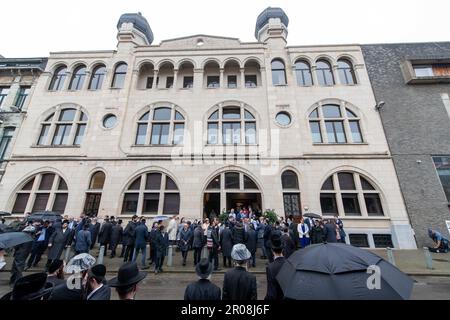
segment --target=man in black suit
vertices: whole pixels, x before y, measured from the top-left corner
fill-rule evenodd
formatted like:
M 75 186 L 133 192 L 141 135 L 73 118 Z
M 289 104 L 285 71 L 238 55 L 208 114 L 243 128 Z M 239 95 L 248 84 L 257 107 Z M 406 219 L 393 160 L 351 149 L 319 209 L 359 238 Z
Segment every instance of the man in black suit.
M 280 300 L 284 298 L 283 292 L 276 278 L 286 259 L 283 256 L 283 246 L 281 238 L 278 234 L 274 234 L 271 238 L 271 249 L 275 260 L 266 267 L 267 285 L 267 292 L 265 300 Z
M 98 236 L 100 245 L 105 247 L 104 254 L 105 256 L 107 253 L 108 245 L 110 242 L 112 230 L 112 225 L 108 217 L 107 217 L 102 225 Z
M 110 300 L 111 293 L 111 289 L 107 284 L 105 280 L 106 271 L 106 267 L 102 264 L 98 264 L 93 267 L 88 271 L 87 284 L 86 283 L 88 294 L 86 300 Z
M 251 254 L 244 244 L 237 244 L 233 246 L 231 255 L 237 267 L 226 272 L 224 276 L 223 289 L 223 293 L 222 300 L 257 300 L 257 291 L 256 276 L 247 271 L 248 265 L 248 261 L 251 257 Z
M 221 300 L 221 289 L 210 281 L 211 276 L 213 269 L 212 265 L 207 258 L 203 258 L 196 266 L 196 272 L 200 279 L 199 280 L 188 285 L 185 291 L 184 300 L 192 301 L 193 300 Z
M 100 224 L 101 223 L 97 222 L 97 218 L 94 217 L 92 220 L 91 224 L 89 226 L 89 231 L 91 232 L 92 242 L 90 249 L 92 250 L 94 247 L 96 243 L 100 230 Z

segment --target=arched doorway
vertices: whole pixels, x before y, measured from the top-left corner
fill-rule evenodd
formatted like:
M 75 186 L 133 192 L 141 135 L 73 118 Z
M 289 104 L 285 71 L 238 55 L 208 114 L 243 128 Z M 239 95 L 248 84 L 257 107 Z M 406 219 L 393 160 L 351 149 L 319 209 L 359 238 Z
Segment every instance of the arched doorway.
M 203 201 L 203 217 L 219 216 L 224 209 L 226 209 L 228 213 L 232 208 L 236 211 L 243 207 L 250 208 L 258 215 L 262 212 L 262 197 L 258 185 L 247 175 L 241 172 L 235 171 L 228 171 L 219 174 L 210 180 L 204 192 Z

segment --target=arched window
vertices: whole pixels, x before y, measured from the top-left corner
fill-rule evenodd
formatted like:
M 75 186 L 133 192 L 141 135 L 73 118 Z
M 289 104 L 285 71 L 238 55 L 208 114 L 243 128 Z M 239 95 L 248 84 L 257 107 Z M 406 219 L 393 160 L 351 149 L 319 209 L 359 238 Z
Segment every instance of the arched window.
M 39 173 L 26 181 L 23 185 L 20 190 L 16 192 L 14 205 L 12 211 L 13 214 L 23 214 L 26 212 L 51 211 L 57 212 L 63 214 L 66 206 L 68 195 L 68 190 L 67 185 L 63 178 L 54 173 Z
M 295 64 L 295 69 L 296 73 L 297 83 L 300 86 L 311 86 L 313 85 L 313 81 L 312 77 L 311 70 L 309 63 L 303 60 L 298 60 Z
M 350 142 L 355 143 L 364 143 L 360 127 L 360 118 L 353 112 L 349 109 L 340 105 L 328 104 L 326 105 L 321 105 L 312 111 L 309 116 L 309 120 L 313 143 L 336 143 L 341 144 Z
M 338 69 L 339 77 L 341 84 L 349 85 L 353 85 L 357 83 L 355 74 L 354 69 L 352 64 L 349 60 L 345 59 L 339 59 L 338 62 Z
M 83 65 L 81 65 L 76 68 L 73 73 L 69 87 L 69 90 L 81 90 L 83 86 L 85 80 L 86 74 L 86 67 Z
M 92 217 L 97 217 L 99 209 L 102 195 L 102 191 L 104 186 L 106 176 L 104 172 L 98 171 L 92 175 L 89 183 L 89 187 L 86 193 L 86 196 L 84 208 L 84 212 L 87 216 Z
M 278 59 L 276 59 L 272 61 L 271 65 L 272 77 L 273 85 L 286 85 L 287 83 L 286 77 L 285 66 L 282 60 Z
M 127 64 L 125 63 L 121 63 L 117 65 L 114 72 L 112 84 L 112 88 L 120 89 L 123 88 L 125 81 L 127 70 Z
M 37 144 L 38 145 L 51 145 L 55 146 L 68 145 L 72 145 L 77 146 L 81 144 L 83 139 L 87 123 L 87 117 L 80 107 L 62 107 L 45 119 L 41 124 L 41 129 Z
M 180 199 L 179 190 L 175 182 L 166 174 L 158 172 L 150 172 L 142 174 L 131 182 L 125 192 L 123 199 L 122 214 L 155 215 L 159 215 L 163 214 L 167 215 L 178 214 L 180 206 Z
M 135 143 L 137 145 L 178 145 L 183 144 L 184 138 L 185 118 L 176 107 L 164 107 L 149 108 L 151 109 L 143 115 L 138 121 L 137 133 Z
M 94 68 L 90 81 L 89 88 L 91 90 L 100 90 L 102 86 L 102 84 L 106 74 L 106 67 L 103 65 L 99 65 Z
M 217 109 L 209 116 L 207 124 L 207 144 L 257 144 L 256 124 L 256 120 L 253 114 L 243 107 L 235 106 L 228 106 L 226 107 L 220 107 Z M 219 132 L 223 132 L 220 136 Z
M 333 173 L 323 184 L 321 191 L 320 200 L 323 215 L 333 215 L 338 214 L 341 216 L 384 216 L 384 213 L 379 190 L 363 176 L 354 172 L 342 172 Z
M 282 173 L 281 179 L 282 181 L 283 197 L 285 216 L 288 217 L 291 215 L 296 216 L 301 216 L 302 212 L 301 207 L 300 192 L 297 174 L 291 170 L 287 170 Z
M 323 59 L 316 61 L 316 72 L 319 85 L 324 86 L 331 86 L 335 84 L 334 78 L 331 66 L 329 62 Z
M 90 190 L 102 190 L 104 185 L 106 176 L 104 172 L 100 171 L 97 171 L 92 175 L 89 187 Z
M 63 65 L 57 68 L 54 73 L 52 79 L 50 83 L 49 90 L 56 91 L 62 90 L 64 85 L 65 80 L 67 76 L 67 67 Z

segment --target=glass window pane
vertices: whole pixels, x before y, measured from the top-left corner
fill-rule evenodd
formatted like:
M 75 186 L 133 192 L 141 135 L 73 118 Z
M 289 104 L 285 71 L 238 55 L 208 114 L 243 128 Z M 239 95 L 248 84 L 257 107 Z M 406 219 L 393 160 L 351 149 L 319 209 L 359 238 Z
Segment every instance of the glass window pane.
M 336 105 L 323 105 L 322 108 L 323 116 L 326 118 L 341 118 L 341 115 L 340 106 Z
M 168 124 L 164 124 L 162 125 L 161 126 L 161 131 L 160 144 L 168 144 L 169 142 L 169 131 L 170 125 Z
M 171 109 L 169 108 L 157 108 L 154 110 L 153 119 L 154 120 L 165 120 L 169 121 L 171 118 Z
M 367 234 L 349 234 L 349 236 L 350 244 L 353 246 L 363 248 L 368 248 L 370 247 Z
M 64 179 L 60 178 L 58 188 L 58 190 L 68 190 L 66 182 L 65 183 Z
M 127 72 L 127 65 L 126 63 L 123 63 L 119 64 L 116 68 L 116 72 L 120 72 L 125 73 Z
M 313 119 L 319 118 L 318 109 L 317 107 L 316 109 L 315 109 L 311 112 L 309 116 L 311 118 L 315 118 Z
M 80 121 L 84 122 L 88 120 L 87 115 L 85 113 L 81 112 L 80 111 L 80 116 L 79 121 Z
M 312 137 L 313 143 L 321 143 L 323 142 L 322 137 L 320 126 L 320 123 L 316 121 L 316 122 L 311 121 L 310 124 Z
M 358 194 L 354 193 L 352 193 L 344 194 L 346 193 L 342 194 L 342 198 L 344 209 L 345 214 L 348 215 L 355 216 L 359 216 L 361 215 L 360 206 L 359 208 Z
M 42 174 L 40 183 L 39 188 L 39 190 L 51 190 L 55 176 L 56 175 L 52 173 L 48 173 L 46 174 Z
M 184 118 L 182 114 L 180 112 L 176 111 L 175 114 L 175 120 L 184 120 Z
M 367 210 L 369 216 L 383 216 L 384 214 L 379 194 L 375 194 L 371 193 L 372 194 L 364 194 L 365 202 Z
M 291 123 L 291 119 L 289 115 L 290 114 L 288 114 L 284 112 L 281 112 L 276 115 L 276 119 L 277 123 L 283 126 L 287 126 Z
M 342 173 L 338 173 L 338 178 L 341 191 L 342 190 L 356 190 L 355 182 L 354 181 L 354 177 L 353 173 L 344 173 L 340 172 Z
M 220 86 L 220 77 L 218 76 L 207 76 L 207 88 L 219 88 Z
M 336 143 L 337 141 L 337 139 L 335 135 L 335 129 L 333 123 L 333 122 L 326 121 L 325 124 L 327 132 L 328 143 Z
M 40 194 L 36 194 L 32 210 L 32 212 L 45 211 L 47 206 L 48 201 L 50 194 L 48 193 L 38 193 Z
M 166 185 L 165 189 L 168 190 L 178 190 L 178 188 L 174 181 L 168 176 L 166 176 Z
M 348 109 L 346 109 L 346 113 L 348 118 L 356 118 L 358 117 L 354 114 L 356 113 L 354 113 Z
M 66 193 L 60 193 L 55 195 L 55 199 L 53 204 L 52 211 L 55 212 L 62 214 L 64 214 L 65 209 L 68 197 L 68 194 Z
M 167 193 L 164 195 L 164 199 L 163 214 L 166 215 L 171 215 L 178 214 L 180 210 L 180 195 L 177 193 Z
M 282 177 L 282 188 L 285 189 L 299 189 L 298 178 L 296 173 L 290 170 L 283 172 Z
M 168 88 L 172 88 L 174 83 L 174 77 L 170 76 L 166 78 L 166 86 L 167 90 Z
M 435 157 L 433 158 L 435 166 L 437 171 L 448 202 L 450 203 L 450 159 L 449 155 L 444 157 Z
M 252 122 L 253 123 L 245 123 L 245 143 L 248 144 L 256 144 L 256 123 Z M 240 142 L 236 142 L 234 143 L 238 143 Z
M 213 179 L 208 185 L 206 189 L 209 190 L 220 190 L 220 182 L 221 176 L 219 175 Z
M 34 183 L 35 178 L 33 178 L 28 182 L 27 182 L 21 190 L 31 190 Z
M 271 68 L 276 70 L 277 69 L 284 69 L 285 67 L 283 62 L 279 60 L 273 60 L 271 64 Z
M 334 190 L 334 187 L 333 176 L 330 176 L 324 183 L 321 190 Z
M 183 144 L 184 134 L 184 124 L 176 124 L 174 125 L 173 144 L 177 145 L 182 144 Z
M 75 118 L 76 110 L 74 109 L 63 109 L 60 114 L 59 121 L 73 121 Z
M 363 191 L 364 190 L 375 190 L 375 189 L 365 178 L 361 177 L 360 178 Z
M 151 89 L 153 86 L 154 77 L 147 77 L 146 84 L 146 89 Z
M 92 176 L 90 185 L 90 189 L 103 189 L 104 184 L 106 176 L 105 175 L 103 172 L 99 171 L 100 172 L 97 172 Z
M 82 142 L 84 137 L 84 133 L 85 131 L 86 125 L 82 124 L 84 125 L 78 125 L 78 126 L 74 142 L 74 145 L 81 145 Z
M 285 70 L 272 70 L 272 77 L 273 85 L 286 85 L 286 77 Z
M 145 214 L 158 214 L 159 198 L 160 193 L 145 193 L 144 195 L 142 213 Z
M 338 122 L 334 122 L 334 125 L 337 138 L 337 142 L 340 143 L 346 143 L 346 138 L 344 129 L 342 121 L 336 121 Z
M 140 121 L 145 121 L 149 120 L 149 112 L 145 113 L 139 120 Z
M 362 143 L 363 141 L 359 125 L 359 121 L 349 121 L 349 123 L 352 135 L 352 139 L 354 143 Z
M 103 121 L 103 127 L 109 129 L 113 128 L 116 125 L 117 121 L 117 117 L 114 115 L 109 115 L 105 117 Z
M 118 89 L 119 89 L 123 88 L 125 81 L 126 74 L 124 73 L 116 73 L 114 76 L 113 83 L 112 87 Z
M 223 119 L 240 119 L 241 117 L 240 112 L 240 108 L 230 107 L 226 108 L 223 108 Z
M 16 198 L 12 211 L 13 214 L 21 214 L 25 213 L 26 208 L 28 200 L 30 196 L 30 194 L 28 193 L 18 193 L 16 197 Z
M 245 110 L 244 112 L 244 116 L 246 120 L 254 120 L 255 118 L 249 111 Z
M 414 66 L 414 69 L 416 77 L 433 77 L 434 75 L 432 66 Z
M 140 177 L 136 179 L 135 179 L 129 187 L 128 190 L 139 190 L 140 188 L 141 181 L 141 177 Z
M 231 76 L 228 76 L 227 80 L 228 84 L 228 88 L 237 88 L 237 76 L 233 75 L 229 75 Z
M 193 81 L 194 81 L 192 76 L 185 76 L 183 79 L 183 88 L 193 88 Z
M 218 124 L 216 123 L 208 123 L 207 138 L 207 143 L 210 144 L 217 144 L 218 142 Z
M 257 87 L 257 76 L 255 75 L 245 75 L 245 87 L 248 88 L 252 88 Z
M 285 215 L 286 216 L 292 215 L 297 216 L 301 215 L 300 193 L 283 193 L 283 201 L 284 205 Z
M 161 186 L 161 181 L 162 177 L 161 173 L 148 173 L 146 177 L 146 182 L 145 189 L 148 190 L 159 190 Z
M 231 172 L 227 173 L 225 173 L 225 188 L 228 189 L 240 189 L 239 173 Z
M 209 120 L 217 120 L 219 116 L 218 115 L 218 111 L 215 111 L 214 114 L 213 112 L 209 118 Z
M 325 193 L 321 193 L 320 197 L 321 209 L 323 214 L 329 214 L 329 215 L 333 214 L 333 215 L 338 213 L 336 202 L 336 195 L 331 193 L 329 194 Z
M 147 125 L 148 124 L 138 124 L 138 126 L 136 138 L 136 145 L 144 145 L 146 141 Z
M 239 121 L 238 123 L 232 122 L 234 123 L 224 123 L 222 124 L 223 130 L 223 143 L 226 144 L 237 144 L 241 143 L 241 139 L 240 134 L 241 125 Z
M 162 125 L 160 124 L 153 124 L 152 128 L 151 137 L 151 144 L 160 144 L 160 140 L 161 134 Z
M 394 248 L 394 246 L 392 240 L 392 236 L 389 234 L 373 234 L 373 238 L 375 246 L 375 248 Z
M 137 193 L 126 193 L 124 196 L 122 208 L 122 213 L 125 214 L 135 214 L 137 213 L 137 209 L 139 194 Z
M 244 176 L 244 189 L 258 189 L 257 185 L 255 183 L 252 179 L 245 175 Z

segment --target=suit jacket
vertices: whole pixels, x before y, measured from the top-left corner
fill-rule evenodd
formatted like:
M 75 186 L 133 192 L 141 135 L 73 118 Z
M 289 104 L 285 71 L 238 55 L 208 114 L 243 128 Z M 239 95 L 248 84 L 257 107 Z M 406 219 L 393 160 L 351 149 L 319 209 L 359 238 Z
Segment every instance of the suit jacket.
M 94 224 L 90 224 L 89 227 L 89 231 L 91 232 L 92 242 L 94 244 L 96 243 L 97 239 L 100 229 L 100 224 L 101 223 L 97 222 Z
M 296 248 L 295 242 L 293 240 L 289 235 L 285 234 L 284 233 L 281 237 L 281 239 L 283 246 L 283 255 L 286 259 L 290 257 L 293 252 L 295 252 Z
M 142 247 L 146 246 L 149 236 L 148 229 L 146 225 L 144 224 L 140 224 L 136 227 L 135 232 L 135 247 Z
M 284 298 L 283 292 L 276 278 L 280 270 L 285 262 L 285 257 L 280 257 L 273 260 L 275 261 L 271 263 L 266 267 L 267 285 L 267 292 L 265 300 L 280 300 Z
M 193 235 L 192 231 L 189 228 L 186 230 L 183 228 L 180 233 L 180 235 L 179 246 L 181 251 L 188 251 L 190 246 L 190 245 Z
M 194 231 L 193 236 L 193 247 L 196 248 L 202 248 L 204 245 L 203 239 L 204 233 L 202 228 L 200 227 L 202 226 L 197 226 Z
M 84 293 L 82 289 L 69 289 L 66 283 L 67 282 L 65 282 L 58 285 L 53 289 L 51 294 L 49 298 L 49 300 L 83 300 L 84 298 Z
M 235 268 L 226 272 L 224 276 L 223 289 L 223 293 L 222 300 L 257 300 L 257 293 L 256 276 L 246 271 L 246 269 L 242 267 L 235 267 Z
M 91 296 L 86 300 L 110 300 L 111 293 L 111 289 L 108 285 L 104 284 L 103 285 L 100 289 L 99 289 Z
M 247 237 L 246 246 L 252 255 L 254 255 L 257 249 L 257 235 L 256 231 L 250 228 L 249 229 L 247 233 Z
M 227 257 L 231 257 L 231 255 L 233 244 L 233 240 L 232 231 L 227 227 L 222 231 L 220 239 L 223 255 L 223 256 Z
M 127 245 L 132 246 L 134 246 L 135 240 L 135 230 L 137 226 L 137 225 L 135 222 L 131 221 L 129 221 L 124 231 L 124 238 L 127 238 Z
M 121 225 L 117 224 L 112 227 L 111 239 L 110 242 L 111 247 L 116 247 L 122 240 L 123 229 Z
M 60 259 L 61 255 L 63 252 L 66 246 L 69 245 L 71 238 L 72 231 L 68 228 L 64 231 L 64 233 L 62 229 L 58 229 L 54 232 L 52 234 L 49 239 L 49 244 L 53 245 L 49 248 L 48 257 L 49 260 Z
M 221 289 L 217 286 L 209 281 L 208 279 L 201 279 L 196 282 L 194 282 L 188 285 L 185 291 L 184 300 L 221 300 Z
M 111 236 L 112 228 L 112 223 L 110 222 L 105 222 L 101 227 L 98 237 L 98 241 L 101 245 L 105 245 L 109 244 Z
M 326 242 L 331 243 L 336 243 L 337 241 L 336 228 L 334 224 L 330 223 L 326 223 L 324 226 L 324 237 Z
M 75 249 L 76 251 L 81 252 L 89 252 L 90 246 L 92 242 L 91 241 L 91 235 L 89 231 L 87 230 L 82 230 L 80 231 L 79 231 L 76 238 Z

